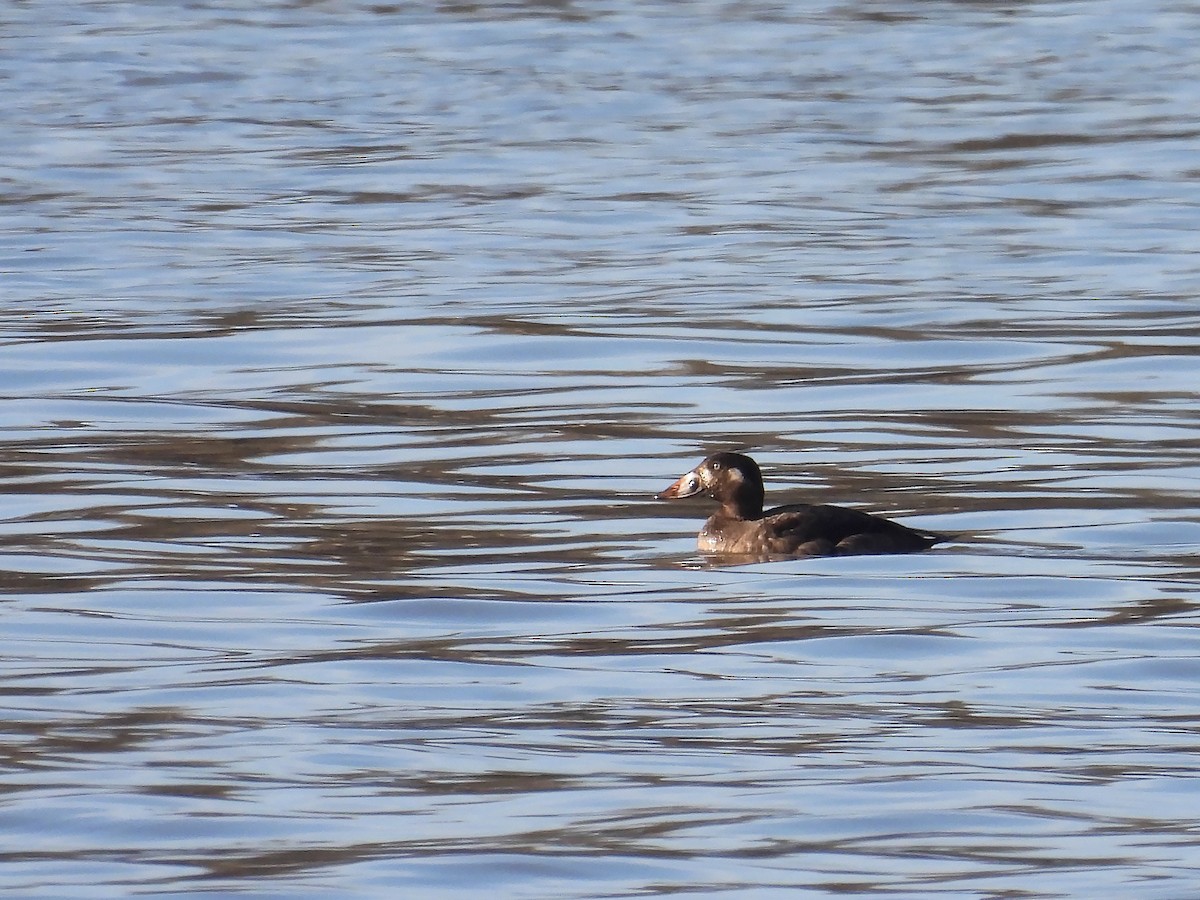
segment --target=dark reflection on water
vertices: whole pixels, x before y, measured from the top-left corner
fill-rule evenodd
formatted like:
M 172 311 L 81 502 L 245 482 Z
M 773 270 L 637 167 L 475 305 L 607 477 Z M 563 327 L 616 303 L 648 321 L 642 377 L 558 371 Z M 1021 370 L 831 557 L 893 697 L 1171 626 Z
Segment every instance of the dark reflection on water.
M 0 478 L 5 494 L 0 550 L 4 891 L 30 897 L 260 893 L 264 895 L 598 897 L 715 893 L 907 896 L 1191 896 L 1200 889 L 1196 843 L 1198 450 L 1196 208 L 1197 17 L 1185 3 L 767 5 L 763 4 L 276 4 L 238 10 L 199 3 L 173 10 L 140 4 L 22 4 L 5 19 L 0 252 Z M 770 501 L 838 501 L 961 537 L 924 555 L 715 565 L 693 552 L 704 504 L 656 504 L 650 496 L 705 451 L 751 450 L 765 467 Z

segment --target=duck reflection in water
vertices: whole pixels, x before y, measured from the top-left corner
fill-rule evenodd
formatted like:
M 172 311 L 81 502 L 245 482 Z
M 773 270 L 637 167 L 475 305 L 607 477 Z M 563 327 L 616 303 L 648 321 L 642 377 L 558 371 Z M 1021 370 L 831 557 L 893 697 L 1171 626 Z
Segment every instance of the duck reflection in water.
M 704 494 L 721 504 L 719 510 L 708 519 L 698 536 L 697 546 L 702 553 L 763 558 L 786 556 L 817 556 L 905 553 L 925 550 L 950 537 L 929 531 L 919 530 L 857 510 L 827 505 L 786 505 L 763 512 L 764 486 L 760 469 L 752 458 L 738 453 L 717 453 L 708 457 L 659 494 L 656 499 L 673 500 Z

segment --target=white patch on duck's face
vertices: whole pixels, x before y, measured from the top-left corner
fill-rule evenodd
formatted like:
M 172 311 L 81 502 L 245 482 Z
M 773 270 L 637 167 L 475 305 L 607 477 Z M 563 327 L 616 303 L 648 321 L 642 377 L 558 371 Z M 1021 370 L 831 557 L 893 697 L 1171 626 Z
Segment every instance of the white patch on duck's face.
M 711 490 L 722 477 L 734 486 L 744 483 L 744 476 L 739 468 L 717 464 L 712 466 L 706 466 L 699 470 L 700 478 L 706 490 Z

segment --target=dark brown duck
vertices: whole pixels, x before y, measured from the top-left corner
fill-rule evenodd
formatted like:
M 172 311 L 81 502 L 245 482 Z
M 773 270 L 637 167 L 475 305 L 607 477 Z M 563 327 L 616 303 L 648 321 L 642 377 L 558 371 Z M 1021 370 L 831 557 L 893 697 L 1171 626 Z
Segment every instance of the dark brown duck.
M 655 497 L 670 500 L 705 494 L 718 502 L 721 508 L 708 519 L 698 536 L 698 549 L 704 553 L 757 556 L 811 556 L 921 552 L 948 538 L 942 534 L 914 529 L 868 513 L 830 505 L 787 505 L 764 512 L 764 485 L 760 469 L 751 457 L 734 453 L 718 453 L 710 456 Z

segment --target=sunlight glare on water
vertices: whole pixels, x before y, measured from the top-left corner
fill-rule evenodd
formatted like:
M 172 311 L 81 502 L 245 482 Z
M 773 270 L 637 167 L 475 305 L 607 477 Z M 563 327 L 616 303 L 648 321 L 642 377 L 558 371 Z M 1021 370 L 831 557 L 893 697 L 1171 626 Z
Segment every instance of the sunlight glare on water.
M 1182 2 L 788 5 L 749 3 L 258 4 L 26 3 L 4 13 L 0 256 L 3 530 L 4 834 L 0 889 L 24 897 L 146 895 L 615 897 L 665 895 L 1184 897 L 1200 892 L 1196 590 L 1200 544 L 1196 142 L 1200 17 Z M 656 503 L 651 496 L 716 449 L 750 451 L 765 469 L 769 502 L 836 502 L 956 536 L 928 554 L 723 564 L 696 555 L 704 500 Z

